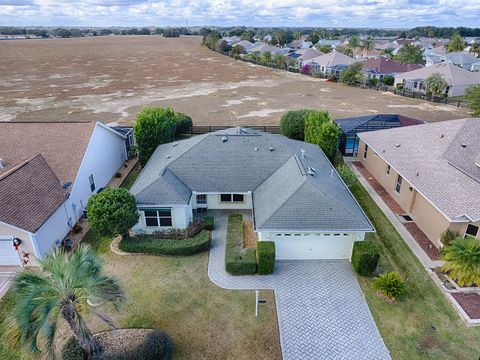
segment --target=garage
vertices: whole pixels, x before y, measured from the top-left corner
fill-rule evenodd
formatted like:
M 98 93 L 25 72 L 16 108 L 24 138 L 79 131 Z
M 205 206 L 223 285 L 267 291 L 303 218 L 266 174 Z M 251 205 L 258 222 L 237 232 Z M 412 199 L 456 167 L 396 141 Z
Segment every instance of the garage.
M 353 234 L 343 233 L 322 234 L 318 233 L 271 233 L 270 236 L 263 237 L 264 239 L 274 241 L 276 245 L 276 260 L 329 259 L 349 259 L 350 257 L 353 244 L 355 238 Z
M 17 252 L 14 248 L 12 244 L 12 238 L 8 237 L 0 237 L 0 265 L 19 265 L 21 264 L 19 256 Z

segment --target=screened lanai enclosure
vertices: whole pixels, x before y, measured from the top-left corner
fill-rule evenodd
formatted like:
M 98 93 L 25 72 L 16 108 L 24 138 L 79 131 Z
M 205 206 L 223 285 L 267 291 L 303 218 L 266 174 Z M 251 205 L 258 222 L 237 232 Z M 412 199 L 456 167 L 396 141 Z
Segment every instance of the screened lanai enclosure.
M 382 130 L 393 128 L 423 124 L 424 121 L 396 114 L 377 114 L 350 118 L 336 119 L 334 121 L 339 127 L 341 131 L 341 135 L 339 141 L 339 149 L 343 156 L 356 156 L 358 151 L 358 145 L 359 141 L 357 133 L 364 132 Z

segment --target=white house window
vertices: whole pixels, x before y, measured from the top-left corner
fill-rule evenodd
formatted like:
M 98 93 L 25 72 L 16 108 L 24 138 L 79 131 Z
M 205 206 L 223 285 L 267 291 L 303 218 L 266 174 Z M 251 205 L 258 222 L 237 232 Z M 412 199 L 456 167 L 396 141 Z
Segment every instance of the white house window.
M 202 205 L 208 204 L 207 203 L 207 195 L 205 194 L 200 194 L 196 195 L 196 203 Z
M 470 236 L 474 238 L 477 236 L 479 229 L 479 227 L 471 224 L 468 224 L 465 233 L 465 237 Z
M 89 181 L 91 192 L 94 192 L 96 187 L 95 188 L 95 184 L 93 175 L 92 173 L 89 177 Z
M 400 193 L 401 189 L 402 182 L 403 178 L 399 175 L 398 174 L 397 179 L 395 190 L 398 193 Z
M 172 226 L 172 220 L 171 209 L 156 209 L 154 210 L 143 210 L 145 218 L 145 222 L 147 227 L 168 227 Z
M 244 195 L 242 194 L 221 194 L 220 197 L 221 202 L 244 202 Z
M 386 175 L 390 175 L 391 166 L 387 164 L 386 171 Z
M 366 159 L 367 157 L 368 150 L 368 146 L 369 145 L 365 144 L 364 152 L 363 154 L 363 158 Z

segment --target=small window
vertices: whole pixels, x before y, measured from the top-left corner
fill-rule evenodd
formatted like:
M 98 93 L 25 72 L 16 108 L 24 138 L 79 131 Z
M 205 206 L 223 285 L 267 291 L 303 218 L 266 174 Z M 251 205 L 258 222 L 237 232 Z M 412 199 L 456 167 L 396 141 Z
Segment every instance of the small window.
M 366 143 L 365 146 L 363 156 L 364 159 L 367 159 L 368 147 L 368 146 Z
M 233 194 L 233 202 L 243 202 L 244 200 L 244 195 L 242 194 Z
M 221 202 L 231 202 L 232 200 L 232 194 L 222 194 L 220 195 L 221 199 Z
M 418 83 L 416 80 L 414 83 L 414 88 L 417 88 L 418 84 Z
M 207 195 L 205 194 L 199 194 L 197 195 L 196 196 L 196 203 L 199 204 L 207 204 Z
M 291 236 L 291 234 L 287 233 L 285 234 L 283 235 L 285 236 Z
M 342 234 L 336 233 L 335 232 L 334 236 L 340 236 Z
M 477 236 L 479 229 L 479 227 L 471 224 L 468 224 L 466 229 L 465 236 L 470 236 L 475 238 Z
M 395 191 L 398 193 L 400 193 L 401 189 L 402 182 L 403 178 L 399 175 L 398 175 L 396 184 Z
M 301 234 L 297 233 L 295 234 L 293 235 L 295 236 L 301 236 Z
M 329 234 L 324 234 L 324 236 L 330 236 L 332 234 L 327 233 Z
M 387 164 L 386 171 L 386 175 L 390 175 L 391 166 Z
M 282 236 L 282 234 L 280 233 L 276 234 L 274 235 L 276 236 Z
M 94 192 L 96 187 L 95 188 L 95 184 L 93 175 L 92 173 L 89 177 L 89 181 L 91 192 Z
M 147 227 L 171 227 L 173 223 L 172 222 L 171 209 L 159 209 L 157 210 L 143 210 L 145 218 L 145 223 Z

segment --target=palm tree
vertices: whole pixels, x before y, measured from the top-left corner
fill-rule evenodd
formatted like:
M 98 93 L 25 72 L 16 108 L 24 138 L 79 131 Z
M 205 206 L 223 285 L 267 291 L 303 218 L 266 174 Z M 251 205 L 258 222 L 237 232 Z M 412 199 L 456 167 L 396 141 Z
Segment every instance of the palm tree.
M 442 254 L 442 258 L 446 263 L 442 266 L 442 270 L 448 272 L 451 277 L 461 286 L 480 286 L 480 240 L 470 237 L 465 238 L 458 238 L 445 248 Z
M 12 290 L 16 298 L 8 324 L 8 336 L 16 345 L 20 345 L 25 352 L 35 354 L 46 352 L 53 357 L 53 346 L 59 321 L 64 320 L 68 325 L 73 335 L 87 355 L 91 355 L 98 351 L 98 345 L 84 321 L 84 315 L 92 310 L 87 302 L 88 298 L 111 303 L 117 307 L 124 298 L 124 294 L 116 280 L 109 276 L 102 274 L 102 261 L 89 246 L 81 244 L 73 253 L 69 254 L 55 248 L 40 264 L 41 271 L 27 270 L 16 275 L 12 283 Z M 112 325 L 105 316 L 97 315 L 103 320 Z
M 352 49 L 353 54 L 355 55 L 355 51 L 359 46 L 359 40 L 357 36 L 355 34 L 348 39 L 348 47 Z
M 261 61 L 265 64 L 267 65 L 271 63 L 272 61 L 272 55 L 268 50 L 261 55 Z
M 365 57 L 368 56 L 369 51 L 373 50 L 374 46 L 374 41 L 370 38 L 366 38 L 368 39 L 363 40 L 361 46 L 361 47 L 364 51 L 364 55 Z
M 426 92 L 431 94 L 432 96 L 432 100 L 434 100 L 436 94 L 442 94 L 448 85 L 441 74 L 439 73 L 434 73 L 430 75 L 429 75 L 425 81 L 425 86 Z
M 280 68 L 285 68 L 286 66 L 286 58 L 284 55 L 280 54 L 275 54 L 273 58 L 273 62 Z
M 386 56 L 388 59 L 393 60 L 394 57 L 393 50 L 392 48 L 387 48 L 382 51 L 382 55 Z
M 470 46 L 469 52 L 474 54 L 475 58 L 479 53 L 480 55 L 480 43 L 475 43 Z

